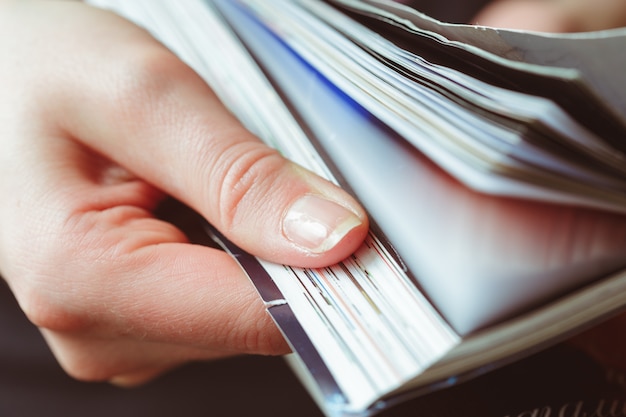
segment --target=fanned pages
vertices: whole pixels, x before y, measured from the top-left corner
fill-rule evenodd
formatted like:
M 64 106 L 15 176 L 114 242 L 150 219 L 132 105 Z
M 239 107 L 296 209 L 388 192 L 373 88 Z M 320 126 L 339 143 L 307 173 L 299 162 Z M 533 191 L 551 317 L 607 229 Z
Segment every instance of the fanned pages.
M 287 359 L 328 416 L 368 416 L 415 395 L 456 383 L 516 359 L 621 310 L 626 301 L 626 225 L 625 96 L 611 89 L 625 78 L 590 62 L 611 51 L 611 61 L 624 67 L 626 56 L 616 53 L 626 39 L 624 31 L 565 36 L 543 35 L 441 23 L 403 5 L 383 0 L 186 0 L 179 2 L 144 0 L 91 0 L 94 5 L 109 8 L 143 26 L 201 75 L 245 126 L 289 158 L 350 190 L 366 208 L 374 226 L 362 247 L 343 263 L 319 269 L 303 269 L 269 263 L 241 251 L 208 224 L 206 231 L 240 262 L 294 351 Z

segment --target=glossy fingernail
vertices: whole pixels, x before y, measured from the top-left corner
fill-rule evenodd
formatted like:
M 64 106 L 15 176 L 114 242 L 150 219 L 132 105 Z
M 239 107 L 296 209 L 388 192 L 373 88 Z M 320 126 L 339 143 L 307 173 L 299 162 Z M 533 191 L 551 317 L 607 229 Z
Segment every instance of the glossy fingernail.
M 283 220 L 283 234 L 294 244 L 312 253 L 322 253 L 328 251 L 336 245 L 353 229 L 363 223 L 360 218 L 352 211 L 337 203 L 317 195 L 305 195 L 296 201 L 288 210 Z

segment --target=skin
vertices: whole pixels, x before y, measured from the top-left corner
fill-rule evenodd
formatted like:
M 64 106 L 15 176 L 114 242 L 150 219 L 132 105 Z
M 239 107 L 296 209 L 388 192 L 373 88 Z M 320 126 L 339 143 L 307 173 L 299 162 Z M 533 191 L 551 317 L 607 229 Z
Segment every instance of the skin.
M 285 354 L 289 348 L 265 312 L 256 292 L 235 262 L 222 252 L 188 243 L 184 234 L 171 224 L 154 217 L 153 211 L 165 196 L 172 196 L 199 212 L 231 240 L 252 254 L 277 262 L 309 267 L 329 265 L 346 257 L 359 246 L 369 227 L 363 209 L 343 191 L 288 161 L 253 137 L 230 115 L 199 77 L 145 32 L 119 17 L 73 1 L 0 0 L 0 77 L 2 96 L 0 103 L 0 261 L 0 271 L 29 319 L 38 326 L 63 368 L 74 378 L 89 381 L 106 381 L 125 386 L 146 382 L 163 372 L 188 361 L 213 359 L 239 354 Z M 334 245 L 318 252 L 296 243 L 284 229 L 282 220 L 294 201 L 312 195 L 321 197 L 358 222 Z M 521 3 L 506 2 L 476 17 L 480 23 L 495 24 L 511 15 L 507 8 Z
M 202 214 L 234 242 L 250 252 L 276 262 L 307 266 L 329 265 L 343 259 L 358 247 L 368 230 L 367 218 L 358 204 L 343 191 L 286 160 L 248 133 L 228 112 L 196 74 L 141 29 L 111 14 L 73 1 L 0 1 L 0 48 L 6 55 L 0 62 L 1 97 L 0 108 L 0 271 L 29 319 L 39 327 L 63 368 L 76 379 L 91 381 L 107 380 L 124 385 L 141 383 L 178 364 L 245 353 L 279 355 L 290 350 L 269 317 L 250 282 L 230 256 L 221 251 L 189 244 L 184 234 L 169 223 L 156 219 L 152 212 L 165 195 L 173 196 Z M 281 228 L 282 218 L 292 203 L 302 196 L 319 195 L 336 203 L 360 222 L 335 245 L 322 252 L 309 251 L 288 239 Z
M 550 32 L 583 32 L 600 30 L 619 27 L 626 25 L 626 3 L 622 0 L 598 0 L 594 1 L 578 0 L 499 0 L 491 3 L 480 12 L 474 19 L 474 23 L 481 25 Z

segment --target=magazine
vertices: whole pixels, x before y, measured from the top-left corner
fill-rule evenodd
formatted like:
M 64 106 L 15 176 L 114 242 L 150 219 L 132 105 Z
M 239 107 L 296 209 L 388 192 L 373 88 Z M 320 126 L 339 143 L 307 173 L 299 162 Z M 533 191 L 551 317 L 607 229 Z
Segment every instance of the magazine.
M 570 35 L 549 35 L 441 23 L 403 5 L 383 0 L 188 0 L 177 2 L 138 0 L 92 0 L 95 5 L 109 8 L 146 28 L 201 75 L 245 126 L 288 158 L 348 189 L 365 206 L 372 220 L 372 230 L 362 247 L 344 262 L 327 268 L 305 269 L 273 264 L 242 252 L 207 224 L 208 230 L 244 267 L 293 350 L 288 359 L 327 416 L 372 415 L 409 397 L 453 385 L 542 348 L 624 309 L 626 298 L 626 180 L 626 95 L 623 70 L 626 58 L 622 53 L 626 30 Z

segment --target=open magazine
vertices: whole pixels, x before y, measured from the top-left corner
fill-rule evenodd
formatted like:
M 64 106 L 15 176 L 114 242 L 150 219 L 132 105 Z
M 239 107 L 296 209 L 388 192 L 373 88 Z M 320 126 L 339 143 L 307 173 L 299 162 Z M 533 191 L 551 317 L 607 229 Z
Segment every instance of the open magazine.
M 626 116 L 625 31 L 621 30 L 567 36 L 543 35 L 470 26 L 443 24 L 402 5 L 382 0 L 187 0 L 179 2 L 140 0 L 92 0 L 95 5 L 109 8 L 145 27 L 200 74 L 241 121 L 259 137 L 291 159 L 350 190 L 368 210 L 374 227 L 364 245 L 348 260 L 325 269 L 304 269 L 272 264 L 241 252 L 209 226 L 208 230 L 243 265 L 294 352 L 288 359 L 327 415 L 370 415 L 410 396 L 448 386 L 525 355 L 625 308 L 626 300 L 626 226 Z

